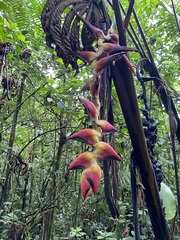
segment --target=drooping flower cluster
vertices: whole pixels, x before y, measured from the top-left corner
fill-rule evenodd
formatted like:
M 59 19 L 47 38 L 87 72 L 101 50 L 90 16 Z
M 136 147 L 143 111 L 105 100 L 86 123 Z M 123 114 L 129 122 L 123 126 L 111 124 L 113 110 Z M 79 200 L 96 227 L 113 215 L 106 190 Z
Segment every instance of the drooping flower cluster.
M 106 36 L 101 29 L 97 28 L 90 23 L 79 15 L 80 14 L 76 13 L 77 17 L 85 24 L 86 24 L 88 28 L 92 31 L 92 33 L 97 41 L 97 46 L 98 48 L 96 52 L 90 51 L 79 51 L 75 53 L 78 57 L 91 66 L 92 70 L 93 76 L 88 79 L 85 85 L 82 90 L 87 91 L 85 90 L 89 90 L 91 93 L 92 97 L 92 101 L 95 105 L 98 111 L 99 111 L 100 107 L 99 98 L 100 84 L 101 86 L 100 80 L 100 76 L 103 72 L 105 68 L 113 62 L 121 58 L 123 58 L 125 62 L 131 71 L 135 74 L 135 71 L 131 63 L 127 57 L 125 52 L 133 51 L 131 52 L 136 52 L 139 50 L 125 46 L 120 46 L 119 44 L 119 40 L 118 36 L 112 28 L 111 27 L 108 31 Z
M 111 159 L 120 160 L 120 157 L 110 145 L 105 142 L 100 141 L 100 138 L 105 134 L 116 131 L 116 128 L 108 122 L 104 120 L 99 120 L 99 113 L 100 107 L 99 94 L 101 87 L 101 75 L 106 67 L 114 61 L 122 57 L 132 72 L 134 73 L 134 69 L 131 64 L 126 55 L 126 51 L 137 51 L 136 49 L 125 47 L 127 46 L 120 46 L 118 36 L 112 29 L 108 30 L 107 36 L 104 34 L 102 30 L 97 28 L 90 23 L 86 20 L 82 18 L 79 14 L 76 14 L 81 20 L 92 32 L 94 36 L 97 40 L 97 44 L 98 48 L 97 52 L 87 51 L 79 51 L 75 54 L 85 62 L 91 65 L 93 76 L 87 80 L 86 84 L 83 88 L 84 91 L 89 90 L 91 94 L 91 101 L 85 98 L 79 98 L 80 101 L 84 106 L 92 122 L 93 129 L 89 128 L 81 130 L 78 132 L 70 136 L 69 139 L 72 139 L 80 141 L 90 145 L 94 148 L 92 152 L 85 152 L 79 155 L 69 166 L 68 170 L 77 169 L 81 169 L 83 170 L 80 181 L 82 196 L 86 199 L 90 194 L 92 192 L 96 193 L 98 189 L 100 183 L 101 177 L 101 171 L 100 167 L 97 162 L 98 159 Z
M 99 129 L 97 130 L 90 128 L 83 129 L 76 133 L 70 136 L 69 139 L 77 140 L 93 146 L 93 152 L 85 152 L 81 154 L 72 162 L 68 168 L 68 170 L 76 169 L 80 169 L 84 170 L 82 171 L 80 182 L 82 194 L 85 200 L 90 194 L 92 192 L 96 193 L 98 189 L 100 183 L 101 177 L 101 169 L 97 162 L 98 159 L 106 159 L 110 158 L 111 159 L 120 160 L 120 157 L 110 145 L 105 142 L 100 141 L 100 137 L 105 134 L 116 131 L 116 128 L 108 122 L 104 120 L 98 120 L 98 112 L 94 104 L 90 100 L 83 98 L 78 99 L 82 102 L 86 109 L 91 120 L 93 120 Z

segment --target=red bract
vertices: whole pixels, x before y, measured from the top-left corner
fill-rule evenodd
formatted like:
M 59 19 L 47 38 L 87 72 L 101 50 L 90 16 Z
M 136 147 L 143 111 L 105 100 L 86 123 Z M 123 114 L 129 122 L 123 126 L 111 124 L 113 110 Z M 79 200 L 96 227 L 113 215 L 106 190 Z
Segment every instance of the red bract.
M 70 164 L 70 167 L 69 165 L 68 170 L 77 169 L 85 169 L 92 166 L 92 163 L 93 165 L 96 161 L 96 160 L 95 156 L 93 152 L 85 152 L 81 154 Z
M 101 170 L 100 166 L 96 163 L 90 167 L 84 170 L 82 173 L 80 181 L 81 189 L 82 194 L 85 200 L 89 195 L 91 195 L 90 194 L 92 190 L 95 194 L 97 193 L 101 178 Z
M 110 145 L 105 142 L 100 142 L 94 145 L 95 151 L 93 151 L 97 154 L 97 158 L 106 159 L 110 159 L 121 160 L 119 155 L 116 152 Z
M 99 142 L 99 137 L 101 136 L 100 133 L 93 129 L 89 128 L 81 130 L 74 134 L 69 137 L 69 139 L 75 140 L 79 140 L 78 141 L 86 143 L 90 145 L 93 145 Z
M 87 112 L 89 116 L 92 121 L 97 121 L 98 119 L 98 117 L 99 113 L 97 109 L 93 103 L 87 99 L 83 98 L 79 98 L 80 102 L 83 104 L 86 109 Z
M 98 60 L 94 60 L 91 65 L 93 72 L 93 74 L 97 77 L 103 72 L 105 68 L 115 60 L 117 60 L 117 59 L 122 57 L 125 54 L 121 52 L 122 53 L 118 53 L 105 57 L 104 57 L 97 61 Z
M 102 131 L 102 134 L 105 134 L 117 131 L 117 129 L 115 127 L 105 120 L 99 120 L 96 122 L 97 126 L 101 127 Z
M 92 191 L 92 188 L 90 184 L 85 175 L 85 174 L 82 173 L 81 175 L 80 182 L 80 186 L 82 195 L 85 200 L 91 193 Z

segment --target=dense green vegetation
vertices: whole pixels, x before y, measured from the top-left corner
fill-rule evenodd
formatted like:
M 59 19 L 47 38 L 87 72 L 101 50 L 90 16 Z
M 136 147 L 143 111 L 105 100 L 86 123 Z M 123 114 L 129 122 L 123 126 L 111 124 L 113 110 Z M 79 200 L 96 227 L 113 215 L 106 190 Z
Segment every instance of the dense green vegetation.
M 119 212 L 120 216 L 114 219 L 110 213 L 104 193 L 104 179 L 102 179 L 97 195 L 91 194 L 89 198 L 84 201 L 79 188 L 80 171 L 74 171 L 67 173 L 67 166 L 81 153 L 92 149 L 88 145 L 75 141 L 71 141 L 67 138 L 73 133 L 90 126 L 90 121 L 78 99 L 84 94 L 80 91 L 90 74 L 90 67 L 84 65 L 82 61 L 78 60 L 80 71 L 77 75 L 70 65 L 65 69 L 62 59 L 57 57 L 55 50 L 46 46 L 45 37 L 40 20 L 42 10 L 46 1 L 33 0 L 29 1 L 25 0 L 6 0 L 0 2 L 0 49 L 3 43 L 11 43 L 10 49 L 7 49 L 7 56 L 5 61 L 6 67 L 3 72 L 2 76 L 11 78 L 12 86 L 9 92 L 10 100 L 3 88 L 6 81 L 2 81 L 0 92 L 0 154 L 1 158 L 0 173 L 0 239 L 95 239 L 134 239 L 132 192 L 130 174 L 130 156 L 132 147 L 125 121 L 118 100 L 114 84 L 112 87 L 112 96 L 113 102 L 114 124 L 118 131 L 114 135 L 115 148 L 117 153 L 121 155 L 122 162 L 118 163 L 118 195 L 113 197 Z M 154 59 L 160 74 L 164 79 L 175 105 L 177 111 L 180 110 L 180 74 L 180 47 L 179 34 L 175 19 L 158 0 L 136 0 L 135 9 Z M 147 82 L 147 98 L 151 105 L 151 115 L 156 121 L 158 125 L 157 141 L 154 151 L 159 164 L 162 165 L 163 181 L 171 190 L 177 201 L 176 184 L 169 125 L 169 119 L 157 90 L 153 84 Z M 139 216 L 141 239 L 154 239 L 153 231 L 142 191 L 143 186 L 139 186 L 141 193 L 139 207 Z M 178 209 L 176 215 L 169 218 L 167 222 L 172 239 L 178 239 L 180 230 L 178 223 Z M 134 67 L 140 58 L 139 53 L 129 53 L 132 62 Z M 143 92 L 138 79 L 134 77 L 137 97 Z M 132 26 L 143 45 L 136 22 L 132 15 L 131 22 Z M 177 164 L 179 168 L 179 161 L 180 151 L 179 142 L 175 139 Z M 114 21 L 114 13 L 108 1 L 105 0 L 110 18 Z M 131 39 L 127 33 L 127 46 L 135 47 Z M 176 12 L 180 14 L 180 2 L 175 0 Z M 128 6 L 128 1 L 121 1 L 126 10 Z M 143 102 L 138 98 L 139 107 L 143 108 Z M 86 92 L 85 97 L 89 98 L 90 92 Z M 172 8 L 170 1 L 165 2 Z M 99 163 L 103 169 L 103 162 Z

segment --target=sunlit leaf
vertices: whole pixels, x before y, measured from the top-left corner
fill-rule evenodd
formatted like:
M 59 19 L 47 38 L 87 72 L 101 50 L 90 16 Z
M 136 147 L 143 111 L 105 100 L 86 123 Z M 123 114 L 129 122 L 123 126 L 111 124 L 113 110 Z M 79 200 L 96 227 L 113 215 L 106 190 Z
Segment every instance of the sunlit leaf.
M 19 34 L 18 36 L 17 34 L 17 39 L 23 41 L 21 42 L 25 42 L 25 36 L 21 34 Z
M 162 181 L 161 185 L 161 189 L 160 193 L 159 193 L 163 203 L 163 208 L 165 208 L 165 216 L 166 220 L 169 220 L 175 217 L 176 211 L 176 202 L 175 197 L 172 192 L 170 188 L 164 183 Z

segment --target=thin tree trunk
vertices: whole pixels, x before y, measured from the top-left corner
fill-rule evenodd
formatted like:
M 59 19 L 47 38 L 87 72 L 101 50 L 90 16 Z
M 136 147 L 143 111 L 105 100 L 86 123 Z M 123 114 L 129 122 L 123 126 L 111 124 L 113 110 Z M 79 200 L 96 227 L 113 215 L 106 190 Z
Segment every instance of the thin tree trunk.
M 20 107 L 17 107 L 21 105 L 23 93 L 24 87 L 24 83 L 26 76 L 25 74 L 21 82 L 20 89 L 18 97 L 16 106 L 17 106 L 13 116 L 12 125 L 9 142 L 8 159 L 9 160 L 10 160 L 13 148 L 15 137 L 16 131 L 16 127 L 19 113 L 20 109 Z M 7 162 L 6 174 L 6 178 L 2 191 L 2 193 L 0 201 L 0 206 L 2 206 L 2 203 L 6 201 L 8 197 L 8 193 L 11 187 L 10 184 L 11 181 L 10 176 L 10 170 L 9 165 Z
M 62 115 L 61 114 L 60 127 L 60 131 L 58 147 L 56 159 L 53 164 L 53 168 L 52 172 L 53 178 L 51 186 L 49 191 L 49 195 L 52 195 L 51 200 L 53 203 L 57 196 L 57 187 L 59 179 L 57 179 L 56 173 L 59 169 L 60 168 L 61 158 L 63 146 L 65 143 L 66 139 L 65 135 L 64 130 L 62 127 L 63 123 L 62 119 Z M 55 208 L 52 208 L 52 211 L 46 214 L 45 215 L 44 233 L 42 237 L 42 240 L 46 240 L 53 239 L 52 237 L 53 229 L 53 224 L 54 218 Z

